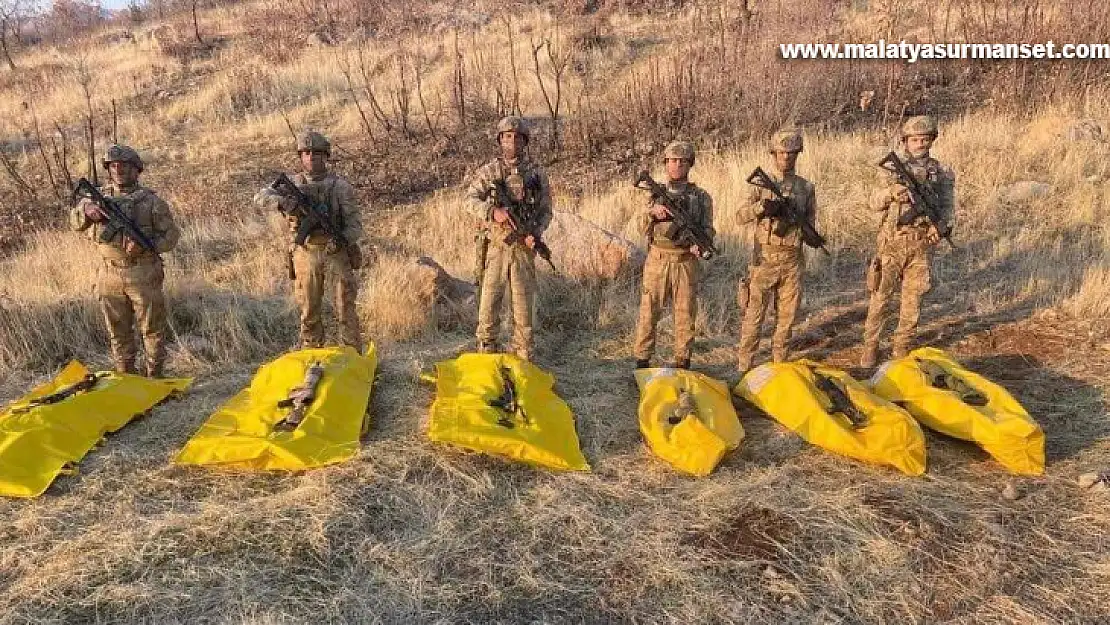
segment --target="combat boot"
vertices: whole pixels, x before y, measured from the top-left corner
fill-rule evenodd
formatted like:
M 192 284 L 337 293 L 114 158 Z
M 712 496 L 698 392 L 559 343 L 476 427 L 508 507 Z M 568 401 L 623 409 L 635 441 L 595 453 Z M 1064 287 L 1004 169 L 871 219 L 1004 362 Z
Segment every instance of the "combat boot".
M 676 361 L 674 367 L 674 368 L 688 370 L 690 369 L 690 358 L 685 358 Z
M 115 365 L 115 372 L 122 374 L 134 374 L 138 372 L 135 366 L 134 361 L 129 361 L 121 362 L 117 361 Z
M 637 359 L 635 363 L 635 369 L 643 369 L 650 368 L 650 359 Z
M 908 355 L 909 351 L 909 347 L 905 344 L 899 343 L 895 343 L 892 347 L 892 354 L 893 358 L 902 358 Z
M 495 344 L 491 343 L 480 342 L 477 344 L 476 351 L 479 353 L 488 354 L 497 353 L 497 348 Z

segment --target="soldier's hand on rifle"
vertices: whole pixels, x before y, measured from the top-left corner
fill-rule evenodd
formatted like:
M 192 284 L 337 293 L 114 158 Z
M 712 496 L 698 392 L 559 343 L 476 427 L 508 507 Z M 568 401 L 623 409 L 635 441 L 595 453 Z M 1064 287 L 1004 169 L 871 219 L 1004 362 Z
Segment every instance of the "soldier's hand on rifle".
M 123 248 L 126 255 L 132 257 L 139 256 L 143 251 L 142 246 L 134 240 L 125 236 L 123 239 Z
M 664 220 L 672 216 L 669 210 L 666 206 L 659 204 L 653 204 L 649 210 L 649 214 L 656 220 Z
M 926 236 L 926 242 L 931 245 L 939 243 L 941 239 L 941 235 L 938 229 L 934 224 L 930 224 Z
M 491 215 L 494 222 L 499 224 L 503 224 L 509 221 L 510 217 L 507 211 L 501 208 L 493 208 Z
M 772 199 L 763 199 L 761 202 L 759 217 L 764 218 L 775 218 L 779 217 L 783 214 L 784 202 L 776 198 Z
M 690 245 L 689 252 L 695 256 L 701 256 L 701 250 L 699 245 L 695 244 L 691 246 Z
M 909 189 L 905 186 L 900 184 L 894 184 L 889 187 L 889 192 L 892 199 L 900 203 L 911 203 L 911 197 Z
M 94 222 L 98 222 L 102 221 L 106 218 L 103 212 L 94 200 L 85 196 L 78 202 L 78 206 L 82 211 L 86 218 Z
M 288 196 L 282 196 L 278 201 L 280 210 L 282 213 L 289 214 L 294 213 L 298 207 L 298 203 L 296 199 Z
M 534 249 L 536 240 L 534 235 L 529 235 L 524 238 L 524 242 L 526 246 L 530 249 Z

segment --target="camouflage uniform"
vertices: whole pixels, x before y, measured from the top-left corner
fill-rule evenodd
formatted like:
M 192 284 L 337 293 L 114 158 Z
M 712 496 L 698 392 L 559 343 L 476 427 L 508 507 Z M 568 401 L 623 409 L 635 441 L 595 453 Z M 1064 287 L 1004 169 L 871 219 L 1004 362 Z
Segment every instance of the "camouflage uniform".
M 763 216 L 763 202 L 775 198 L 770 191 L 752 185 L 745 207 L 740 212 L 740 224 L 755 222 L 751 261 L 746 285 L 741 283 L 741 305 L 744 310 L 738 354 L 738 370 L 744 372 L 751 368 L 753 358 L 758 346 L 766 307 L 773 295 L 775 304 L 776 324 L 772 342 L 772 359 L 777 363 L 788 359 L 788 345 L 795 316 L 801 299 L 803 259 L 801 230 L 796 226 L 792 227 L 781 237 L 774 233 L 779 220 Z M 783 173 L 772 167 L 768 175 L 777 183 L 785 197 L 792 199 L 799 214 L 811 224 L 815 224 L 816 212 L 815 188 L 812 183 L 793 173 Z M 781 131 L 772 136 L 771 150 L 800 152 L 803 146 L 801 135 L 795 131 Z
M 343 234 L 347 247 L 339 247 L 320 226 L 312 230 L 302 245 L 295 245 L 294 238 L 300 224 L 300 218 L 288 212 L 288 199 L 270 187 L 263 188 L 255 197 L 255 203 L 269 210 L 277 209 L 285 212 L 290 228 L 291 260 L 294 278 L 294 299 L 300 311 L 300 343 L 302 347 L 318 347 L 324 345 L 324 333 L 321 315 L 324 292 L 329 278 L 334 281 L 335 294 L 334 301 L 343 343 L 361 351 L 363 347 L 357 310 L 358 280 L 356 271 L 361 266 L 362 258 L 358 242 L 362 233 L 360 211 L 353 186 L 345 179 L 331 172 L 315 175 L 305 172 L 291 177 L 294 184 L 314 202 L 326 206 L 334 227 Z M 307 132 L 298 137 L 298 151 L 321 150 L 330 153 L 330 144 L 324 136 L 314 132 Z
M 468 212 L 483 222 L 481 236 L 488 240 L 484 267 L 481 268 L 479 309 L 476 333 L 478 352 L 495 352 L 505 289 L 509 291 L 513 319 L 512 350 L 520 358 L 531 359 L 533 347 L 533 321 L 537 283 L 535 262 L 536 252 L 521 241 L 507 246 L 504 241 L 512 231 L 508 224 L 498 224 L 493 221 L 493 210 L 497 207 L 494 186 L 503 181 L 515 201 L 523 202 L 540 212 L 536 237 L 540 238 L 550 223 L 552 216 L 550 182 L 543 168 L 522 154 L 512 163 L 499 157 L 483 165 L 471 176 L 465 192 L 465 206 Z M 523 119 L 508 116 L 498 124 L 498 135 L 511 130 L 528 137 L 530 132 Z
M 154 245 L 154 253 L 139 249 L 129 254 L 125 249 L 125 234 L 115 230 L 105 221 L 93 221 L 86 214 L 80 202 L 70 213 L 70 225 L 74 230 L 86 232 L 96 242 L 102 261 L 98 269 L 97 291 L 101 310 L 108 328 L 116 371 L 134 374 L 137 351 L 134 334 L 136 322 L 143 339 L 145 355 L 145 371 L 148 376 L 160 377 L 163 372 L 165 357 L 166 304 L 163 291 L 164 271 L 160 255 L 174 249 L 180 237 L 180 230 L 174 221 L 168 204 L 149 189 L 137 184 L 128 189 L 110 182 L 101 192 L 121 209 Z M 111 146 L 103 163 L 107 169 L 109 162 L 130 162 L 141 171 L 143 166 L 139 155 L 128 146 Z
M 651 204 L 639 217 L 639 230 L 648 239 L 649 248 L 643 269 L 641 299 L 633 350 L 633 354 L 639 366 L 647 363 L 653 355 L 656 341 L 656 326 L 668 299 L 672 301 L 674 309 L 674 358 L 676 366 L 687 367 L 690 359 L 697 312 L 697 293 L 700 270 L 698 257 L 666 236 L 671 221 L 658 221 L 649 213 Z M 670 192 L 685 199 L 692 217 L 705 231 L 711 239 L 716 235 L 713 226 L 713 205 L 711 195 L 693 183 L 668 181 L 667 187 Z M 664 150 L 664 158 L 687 158 L 694 163 L 694 147 L 686 142 L 674 142 Z
M 904 226 L 898 226 L 899 217 L 912 209 L 908 190 L 891 180 L 874 191 L 869 206 L 881 215 L 876 256 L 869 269 L 868 286 L 871 292 L 864 332 L 864 347 L 860 365 L 867 367 L 875 365 L 880 337 L 887 315 L 886 307 L 901 282 L 901 300 L 898 326 L 892 338 L 893 356 L 903 357 L 911 348 L 919 318 L 922 296 L 931 289 L 931 266 L 932 250 L 938 241 L 935 227 L 923 216 Z M 899 156 L 909 167 L 921 184 L 931 189 L 939 201 L 939 209 L 944 228 L 950 224 L 954 214 L 955 178 L 953 171 L 930 156 L 914 157 L 904 151 Z M 936 136 L 936 121 L 927 117 L 914 117 L 907 121 L 903 130 L 903 138 L 915 134 L 930 134 Z

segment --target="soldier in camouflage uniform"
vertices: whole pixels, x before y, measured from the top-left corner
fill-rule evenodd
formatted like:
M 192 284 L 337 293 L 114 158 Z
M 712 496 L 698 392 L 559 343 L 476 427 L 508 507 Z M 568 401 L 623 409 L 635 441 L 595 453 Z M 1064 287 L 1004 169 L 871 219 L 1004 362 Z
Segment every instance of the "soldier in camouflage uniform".
M 255 197 L 255 203 L 265 208 L 281 210 L 289 222 L 291 237 L 291 264 L 294 283 L 294 297 L 300 311 L 300 347 L 320 347 L 325 343 L 321 313 L 324 291 L 328 280 L 332 280 L 336 289 L 334 303 L 341 331 L 342 343 L 361 351 L 363 347 L 356 305 L 359 286 L 356 271 L 362 266 L 362 254 L 358 243 L 362 232 L 360 213 L 353 186 L 344 178 L 327 170 L 327 160 L 331 152 L 331 145 L 326 137 L 316 131 L 306 131 L 297 137 L 297 149 L 304 172 L 291 177 L 294 184 L 314 202 L 325 207 L 335 229 L 342 235 L 345 245 L 340 245 L 319 226 L 310 231 L 302 246 L 293 241 L 301 222 L 302 214 L 293 198 L 287 197 L 270 187 L 263 188 Z
M 665 206 L 650 203 L 639 218 L 639 229 L 649 240 L 649 249 L 643 270 L 641 302 L 633 349 L 637 369 L 649 367 L 656 340 L 656 325 L 668 298 L 672 301 L 674 309 L 674 367 L 689 369 L 697 309 L 697 290 L 699 275 L 699 250 L 697 246 L 683 247 L 665 236 L 674 218 Z M 688 174 L 695 162 L 695 152 L 692 143 L 675 140 L 664 149 L 663 156 L 667 177 L 667 190 L 685 200 L 691 215 L 711 239 L 715 236 L 712 198 L 707 192 L 688 180 Z
M 758 345 L 766 307 L 772 296 L 775 302 L 776 325 L 772 341 L 772 358 L 774 362 L 782 362 L 788 359 L 788 345 L 795 316 L 800 302 L 802 286 L 803 244 L 801 229 L 794 224 L 779 236 L 776 232 L 784 215 L 783 202 L 775 198 L 770 191 L 752 185 L 747 203 L 740 213 L 740 223 L 755 222 L 751 260 L 747 284 L 741 284 L 740 302 L 744 312 L 738 354 L 738 368 L 741 376 L 750 368 Z M 816 216 L 815 186 L 794 172 L 796 159 L 803 149 L 803 138 L 797 130 L 784 130 L 773 134 L 770 143 L 770 152 L 774 160 L 774 166 L 768 175 L 777 183 L 785 197 L 792 202 L 799 216 L 814 224 Z
M 479 168 L 470 178 L 465 194 L 465 204 L 468 211 L 483 222 L 480 244 L 485 256 L 484 264 L 479 269 L 480 280 L 479 313 L 476 334 L 478 352 L 496 353 L 500 313 L 505 290 L 509 290 L 513 319 L 512 348 L 517 357 L 531 359 L 533 346 L 533 321 L 536 287 L 535 244 L 550 223 L 552 216 L 550 185 L 546 172 L 525 153 L 531 134 L 527 121 L 511 115 L 499 121 L 496 133 L 501 155 Z M 535 233 L 510 246 L 503 242 L 512 231 L 509 215 L 498 202 L 496 187 L 502 183 L 514 203 L 520 203 L 526 211 L 538 211 L 538 226 Z
M 942 224 L 933 224 L 922 214 L 906 225 L 897 225 L 904 215 L 912 215 L 914 210 L 909 190 L 891 178 L 873 193 L 869 204 L 882 218 L 877 241 L 877 253 L 869 268 L 867 283 L 871 294 L 864 332 L 864 345 L 860 363 L 865 368 L 876 364 L 880 336 L 887 316 L 886 307 L 901 282 L 901 300 L 898 325 L 893 337 L 893 356 L 903 357 L 911 348 L 919 318 L 921 299 L 931 286 L 931 264 L 932 250 L 941 238 L 940 233 L 950 227 L 955 205 L 955 174 L 928 154 L 938 133 L 936 120 L 925 115 L 907 119 L 902 130 L 903 151 L 899 156 L 906 164 L 919 182 L 937 197 Z
M 134 374 L 137 352 L 134 334 L 136 323 L 143 338 L 145 357 L 145 374 L 151 377 L 161 377 L 164 369 L 166 310 L 163 288 L 164 273 L 161 255 L 173 249 L 179 240 L 180 233 L 167 203 L 137 181 L 144 165 L 137 152 L 128 146 L 113 145 L 107 151 L 103 162 L 111 181 L 100 192 L 130 219 L 154 246 L 154 251 L 148 251 L 109 223 L 98 205 L 91 198 L 82 198 L 70 213 L 70 224 L 74 230 L 87 232 L 96 242 L 102 261 L 98 269 L 97 291 L 101 309 L 108 328 L 116 371 Z

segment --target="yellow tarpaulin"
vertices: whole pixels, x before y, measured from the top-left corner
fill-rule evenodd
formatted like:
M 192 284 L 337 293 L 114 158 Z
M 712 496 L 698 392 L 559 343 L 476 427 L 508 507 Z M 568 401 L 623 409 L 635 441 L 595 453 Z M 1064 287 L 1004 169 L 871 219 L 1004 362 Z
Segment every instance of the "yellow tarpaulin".
M 78 361 L 72 361 L 50 381 L 36 388 L 0 412 L 0 495 L 15 497 L 34 497 L 42 494 L 67 465 L 78 462 L 108 433 L 117 431 L 133 419 L 149 410 L 174 392 L 184 391 L 192 381 L 187 379 L 154 379 L 108 372 L 92 373 Z
M 871 392 L 845 372 L 808 361 L 802 360 L 788 363 L 768 363 L 750 371 L 735 388 L 738 394 L 808 442 L 833 452 L 867 462 L 892 466 L 908 475 L 920 475 L 926 470 L 926 457 L 924 435 L 917 423 L 903 410 Z
M 692 475 L 703 476 L 712 472 L 728 450 L 737 449 L 745 434 L 732 404 L 727 385 L 699 373 L 687 370 L 668 368 L 637 369 L 635 377 L 640 390 L 639 421 L 641 431 L 650 449 L 678 470 Z
M 366 421 L 366 413 L 377 360 L 375 346 L 370 344 L 364 357 L 351 347 L 333 347 L 301 350 L 289 353 L 261 367 L 252 380 L 250 386 L 236 395 L 207 420 L 177 456 L 174 462 L 184 465 L 209 465 L 236 469 L 297 471 L 345 461 L 356 454 Z M 318 383 L 314 385 L 315 397 L 304 409 L 302 422 L 290 429 L 283 429 L 283 424 L 288 423 L 292 408 L 281 405 L 305 384 L 306 375 L 316 362 L 323 368 Z
M 554 377 L 530 363 L 508 354 L 471 354 L 462 355 L 453 360 L 437 363 L 434 374 L 425 377 L 436 384 L 436 397 L 432 405 L 427 433 L 430 439 L 551 469 L 588 471 L 589 467 L 580 450 L 572 410 L 553 392 Z
M 903 406 L 916 418 L 931 429 L 959 439 L 975 442 L 1012 473 L 1040 475 L 1045 469 L 1044 432 L 1023 407 L 1002 387 L 963 367 L 940 349 L 927 347 L 915 350 L 905 357 L 884 363 L 873 376 L 870 384 L 876 393 Z

